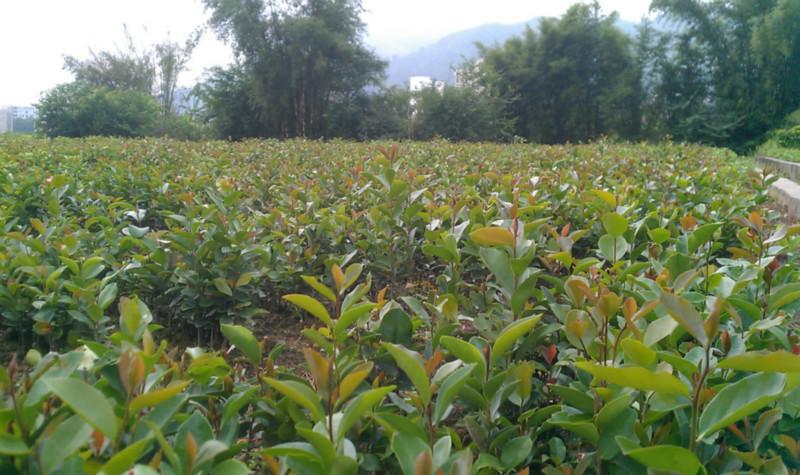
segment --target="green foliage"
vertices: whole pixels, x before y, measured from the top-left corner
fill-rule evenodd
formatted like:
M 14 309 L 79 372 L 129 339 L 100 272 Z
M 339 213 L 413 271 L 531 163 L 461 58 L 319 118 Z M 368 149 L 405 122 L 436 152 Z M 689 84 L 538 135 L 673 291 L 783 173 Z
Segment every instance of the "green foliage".
M 250 110 L 256 113 L 245 118 L 258 124 L 257 137 L 321 137 L 328 131 L 328 114 L 335 103 L 345 103 L 362 92 L 365 86 L 377 83 L 385 65 L 363 43 L 362 36 L 365 26 L 360 17 L 362 10 L 360 1 L 306 0 L 295 2 L 238 2 L 227 0 L 206 0 L 204 5 L 212 11 L 210 23 L 220 36 L 230 40 L 242 63 L 229 71 L 216 71 L 214 82 L 206 87 L 213 98 L 212 114 L 229 118 L 235 116 L 224 101 L 219 100 L 221 95 L 232 95 L 237 99 L 235 106 L 238 111 Z M 250 135 L 238 128 L 228 129 L 233 124 L 229 120 L 220 127 L 232 136 Z M 224 89 L 216 91 L 219 84 Z
M 800 125 L 788 129 L 784 129 L 778 130 L 774 132 L 775 139 L 780 146 L 788 148 L 800 148 Z
M 671 144 L 546 147 L 438 142 L 385 145 L 306 141 L 191 144 L 166 140 L 44 140 L 21 136 L 0 138 L 0 312 L 10 339 L 24 339 L 23 347 L 73 351 L 31 352 L 0 369 L 0 467 L 10 473 L 360 473 L 457 474 L 528 473 L 790 473 L 799 469 L 800 345 L 797 334 L 800 227 L 781 224 L 782 216 L 766 207 L 769 178 L 735 167 L 724 150 Z M 292 346 L 304 362 L 284 359 L 282 344 L 273 344 L 271 325 L 296 321 L 302 341 Z
M 587 141 L 605 135 L 613 135 L 632 139 L 638 137 L 640 120 L 639 71 L 633 55 L 630 39 L 614 25 L 616 15 L 602 16 L 596 3 L 592 5 L 575 4 L 559 19 L 543 19 L 536 31 L 530 28 L 520 37 L 515 37 L 502 46 L 482 48 L 482 79 L 490 93 L 508 102 L 507 115 L 515 121 L 515 134 L 537 143 L 555 143 Z
M 504 102 L 499 98 L 467 88 L 445 87 L 442 93 L 431 87 L 418 93 L 414 101 L 411 128 L 411 138 L 426 140 L 437 137 L 455 141 L 506 141 L 511 137 L 513 122 L 505 118 Z
M 38 106 L 39 116 L 39 130 L 49 136 L 77 137 L 99 135 L 125 137 L 139 137 L 153 134 L 156 130 L 158 118 L 158 103 L 146 93 L 130 90 L 118 90 L 89 86 L 82 83 L 75 82 L 58 86 L 45 95 Z

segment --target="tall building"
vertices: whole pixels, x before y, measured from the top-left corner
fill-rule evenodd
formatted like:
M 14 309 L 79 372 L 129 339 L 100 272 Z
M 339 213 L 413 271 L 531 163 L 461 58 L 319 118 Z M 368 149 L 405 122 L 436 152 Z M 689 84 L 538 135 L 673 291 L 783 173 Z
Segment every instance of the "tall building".
M 9 108 L 10 113 L 11 112 L 13 119 L 34 119 L 38 116 L 38 112 L 35 107 L 27 106 L 14 106 Z

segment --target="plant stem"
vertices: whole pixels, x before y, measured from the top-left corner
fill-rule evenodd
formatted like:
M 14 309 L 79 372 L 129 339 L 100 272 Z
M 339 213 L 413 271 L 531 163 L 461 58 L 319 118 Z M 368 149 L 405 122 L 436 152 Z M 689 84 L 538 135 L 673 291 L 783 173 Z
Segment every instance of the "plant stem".
M 708 375 L 710 372 L 710 361 L 711 343 L 710 341 L 705 349 L 704 367 L 699 379 L 698 379 L 693 392 L 691 411 L 691 424 L 689 449 L 694 452 L 696 448 L 696 442 L 698 426 L 700 399 L 701 393 Z

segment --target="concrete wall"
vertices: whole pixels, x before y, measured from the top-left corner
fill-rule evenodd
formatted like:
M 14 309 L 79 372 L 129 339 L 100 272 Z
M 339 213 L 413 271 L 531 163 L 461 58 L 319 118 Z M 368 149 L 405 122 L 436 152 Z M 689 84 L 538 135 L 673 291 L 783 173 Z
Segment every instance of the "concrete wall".
M 768 170 L 781 177 L 770 186 L 769 194 L 775 203 L 788 218 L 795 220 L 800 219 L 800 184 L 800 163 L 789 162 L 768 157 L 756 157 L 758 167 Z
M 800 163 L 789 162 L 769 157 L 757 157 L 756 159 L 757 163 L 760 168 L 770 170 L 777 175 L 800 183 Z

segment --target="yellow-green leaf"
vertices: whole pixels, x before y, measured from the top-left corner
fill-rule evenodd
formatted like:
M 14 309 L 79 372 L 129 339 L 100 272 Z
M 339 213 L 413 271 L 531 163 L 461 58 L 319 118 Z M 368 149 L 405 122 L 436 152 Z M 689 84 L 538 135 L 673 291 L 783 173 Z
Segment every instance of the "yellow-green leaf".
M 720 362 L 718 366 L 725 369 L 732 369 L 740 371 L 755 372 L 800 372 L 800 356 L 786 351 L 776 351 L 772 352 L 764 351 L 753 351 L 736 355 L 728 358 Z
M 329 327 L 333 327 L 333 322 L 328 311 L 319 301 L 312 297 L 301 294 L 289 294 L 283 296 L 283 299 L 310 313 Z
M 373 367 L 373 362 L 365 362 L 350 371 L 342 380 L 339 385 L 338 400 L 340 403 L 345 401 L 370 373 Z
M 527 334 L 540 320 L 542 316 L 538 315 L 521 319 L 512 323 L 503 329 L 498 336 L 492 348 L 491 361 L 495 362 L 501 358 L 511 349 L 518 339 Z
M 220 328 L 223 335 L 247 357 L 251 364 L 257 366 L 261 363 L 262 355 L 261 348 L 257 340 L 250 330 L 244 327 L 237 325 L 221 324 Z
M 675 395 L 688 396 L 689 391 L 688 387 L 672 374 L 651 371 L 640 367 L 624 367 L 620 368 L 604 366 L 589 362 L 577 362 L 576 367 L 589 373 L 597 378 L 619 386 L 628 387 L 644 391 L 653 391 L 657 393 Z
M 165 388 L 141 394 L 132 400 L 129 409 L 131 413 L 135 413 L 144 408 L 157 406 L 165 402 L 186 389 L 190 383 L 190 381 L 181 381 L 183 382 L 174 383 Z
M 303 281 L 327 299 L 332 302 L 336 302 L 336 296 L 332 290 L 316 278 L 312 276 L 301 276 Z
M 474 363 L 477 367 L 482 379 L 486 377 L 486 363 L 479 349 L 469 342 L 447 335 L 440 337 L 439 343 L 443 346 L 454 356 L 466 363 Z
M 325 415 L 320 400 L 315 392 L 308 386 L 302 383 L 295 381 L 282 381 L 272 378 L 264 378 L 269 385 L 288 398 L 300 406 L 306 408 L 311 414 L 315 421 L 320 421 L 324 419 Z
M 514 242 L 514 236 L 508 229 L 499 227 L 484 227 L 470 233 L 470 237 L 474 243 L 480 246 L 513 246 Z

